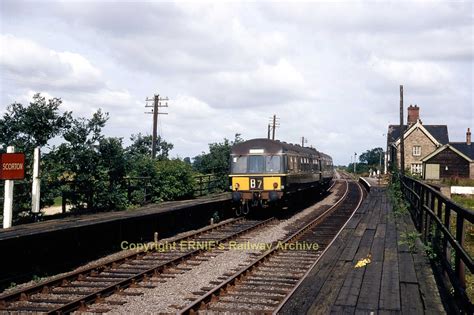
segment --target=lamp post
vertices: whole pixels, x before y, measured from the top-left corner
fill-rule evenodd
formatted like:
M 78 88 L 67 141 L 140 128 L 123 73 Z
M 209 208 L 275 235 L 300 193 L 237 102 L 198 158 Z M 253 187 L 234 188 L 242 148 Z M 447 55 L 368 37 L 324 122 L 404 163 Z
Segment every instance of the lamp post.
M 355 151 L 354 156 L 354 175 L 356 173 L 357 159 L 357 154 Z

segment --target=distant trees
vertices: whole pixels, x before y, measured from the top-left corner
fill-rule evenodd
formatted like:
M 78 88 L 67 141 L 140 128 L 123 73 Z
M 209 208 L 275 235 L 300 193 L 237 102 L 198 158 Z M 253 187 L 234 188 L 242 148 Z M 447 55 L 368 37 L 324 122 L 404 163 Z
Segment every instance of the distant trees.
M 385 158 L 383 148 L 378 147 L 366 151 L 359 156 L 359 161 L 357 164 L 357 168 L 356 173 L 368 173 L 371 168 L 374 171 L 378 170 L 380 166 L 383 168 Z M 347 168 L 348 172 L 353 172 L 354 168 L 354 163 L 350 163 Z
M 209 144 L 209 153 L 203 153 L 195 157 L 194 158 L 193 168 L 197 171 L 204 174 L 215 173 L 228 173 L 230 166 L 230 157 L 231 147 L 235 144 L 243 141 L 240 134 L 235 134 L 234 141 L 229 141 L 228 139 L 224 139 L 224 141 L 219 143 L 213 143 Z
M 383 149 L 379 147 L 366 151 L 359 156 L 359 160 L 360 162 L 372 167 L 376 167 L 378 168 L 380 160 L 383 166 L 384 158 Z

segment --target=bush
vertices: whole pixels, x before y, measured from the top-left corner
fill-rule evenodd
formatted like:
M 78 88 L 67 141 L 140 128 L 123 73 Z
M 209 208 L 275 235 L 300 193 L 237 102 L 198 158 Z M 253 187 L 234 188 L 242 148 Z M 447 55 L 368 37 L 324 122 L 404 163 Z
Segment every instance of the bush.
M 403 198 L 403 194 L 402 194 L 400 181 L 396 177 L 392 177 L 392 181 L 389 187 L 388 191 L 389 199 L 391 202 L 393 206 L 393 212 L 395 217 L 399 217 L 404 215 L 408 213 L 409 207 L 409 205 L 407 201 Z
M 169 160 L 156 161 L 155 167 L 156 173 L 156 177 L 152 178 L 153 194 L 152 200 L 155 202 L 161 201 L 187 199 L 186 198 L 193 198 L 193 189 L 194 185 L 193 172 L 192 168 L 189 164 L 178 159 Z

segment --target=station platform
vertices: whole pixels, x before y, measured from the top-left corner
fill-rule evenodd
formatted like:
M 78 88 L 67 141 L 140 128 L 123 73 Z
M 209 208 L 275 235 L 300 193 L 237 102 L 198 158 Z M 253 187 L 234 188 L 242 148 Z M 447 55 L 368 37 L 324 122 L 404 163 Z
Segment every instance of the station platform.
M 389 314 L 446 314 L 431 267 L 420 240 L 415 242 L 416 250 L 411 249 L 402 241 L 406 241 L 406 233 L 415 231 L 410 215 L 394 216 L 385 188 L 380 186 L 375 178 L 368 196 L 332 244 L 278 313 L 285 314 Z
M 0 251 L 2 255 L 2 270 L 0 270 L 0 291 L 13 283 L 17 284 L 28 280 L 32 277 L 41 277 L 70 270 L 82 264 L 120 250 L 122 241 L 133 242 L 153 241 L 155 231 L 159 233 L 159 238 L 165 238 L 181 232 L 199 228 L 209 223 L 211 217 L 222 219 L 227 219 L 233 215 L 230 205 L 230 193 L 225 193 L 195 199 L 151 204 L 134 210 L 105 212 L 93 214 L 78 215 L 35 223 L 25 224 L 6 229 L 0 229 Z
M 362 180 L 366 181 L 370 187 L 385 187 L 386 185 L 383 178 L 367 177 L 362 177 Z
M 133 210 L 123 211 L 117 211 L 103 212 L 91 214 L 79 214 L 59 219 L 54 219 L 40 222 L 24 224 L 5 229 L 0 229 L 0 241 L 12 238 L 19 238 L 24 236 L 82 227 L 126 220 L 134 218 L 147 217 L 151 215 L 155 215 L 160 213 L 178 211 L 186 208 L 190 208 L 198 205 L 229 201 L 231 197 L 229 193 L 223 193 L 212 195 L 190 200 L 172 201 L 155 204 L 150 204 Z

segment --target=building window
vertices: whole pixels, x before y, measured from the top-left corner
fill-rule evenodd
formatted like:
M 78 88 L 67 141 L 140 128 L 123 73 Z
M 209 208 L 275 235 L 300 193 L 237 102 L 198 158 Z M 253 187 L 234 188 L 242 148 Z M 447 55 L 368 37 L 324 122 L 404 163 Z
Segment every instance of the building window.
M 411 166 L 411 173 L 413 174 L 417 174 L 422 175 L 422 164 L 420 163 L 412 163 Z
M 413 146 L 412 151 L 413 156 L 421 156 L 421 146 Z

